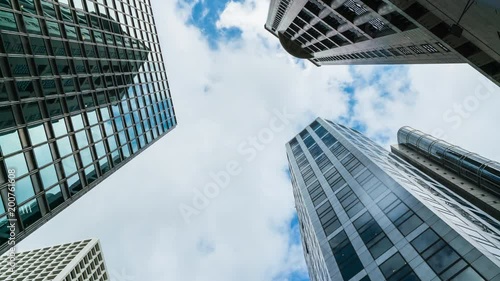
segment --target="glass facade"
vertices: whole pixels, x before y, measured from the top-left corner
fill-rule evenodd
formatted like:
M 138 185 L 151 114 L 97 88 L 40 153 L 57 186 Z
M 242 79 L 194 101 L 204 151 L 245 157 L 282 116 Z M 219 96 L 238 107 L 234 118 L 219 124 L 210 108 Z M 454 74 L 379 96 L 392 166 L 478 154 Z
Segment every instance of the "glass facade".
M 0 0 L 0 193 L 3 203 L 0 209 L 0 253 L 6 250 L 6 242 L 9 236 L 7 225 L 8 181 L 11 169 L 15 170 L 17 212 L 13 214 L 17 220 L 17 241 L 30 233 L 33 228 L 61 210 L 152 143 L 175 127 L 177 123 L 151 7 L 150 0 L 72 0 L 58 1 Z
M 319 118 L 286 145 L 299 221 L 304 222 L 301 230 L 306 262 L 308 266 L 311 280 L 495 280 L 500 278 L 500 226 L 499 222 L 400 158 L 379 146 L 355 130 Z
M 414 150 L 431 159 L 436 163 L 473 182 L 479 187 L 487 190 L 495 195 L 500 197 L 500 163 L 493 161 L 471 152 L 438 139 L 419 131 L 409 127 L 403 127 L 398 132 L 398 143 L 409 147 Z

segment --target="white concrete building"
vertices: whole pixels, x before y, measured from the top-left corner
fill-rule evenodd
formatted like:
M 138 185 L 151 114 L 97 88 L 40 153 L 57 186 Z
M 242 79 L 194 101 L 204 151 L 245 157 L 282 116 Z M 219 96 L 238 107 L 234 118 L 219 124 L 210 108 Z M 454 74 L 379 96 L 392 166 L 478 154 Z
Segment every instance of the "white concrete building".
M 0 257 L 0 281 L 108 281 L 110 280 L 108 275 L 100 244 L 98 239 L 91 239 L 83 241 L 34 250 L 16 254 L 15 261 L 12 256 L 6 255 Z

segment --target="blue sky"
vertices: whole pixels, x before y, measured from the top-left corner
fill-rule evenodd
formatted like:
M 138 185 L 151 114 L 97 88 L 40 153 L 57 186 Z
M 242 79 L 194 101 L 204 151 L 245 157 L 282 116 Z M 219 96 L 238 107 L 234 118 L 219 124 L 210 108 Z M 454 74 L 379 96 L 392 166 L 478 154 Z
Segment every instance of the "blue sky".
M 219 19 L 220 14 L 221 14 L 229 1 L 223 0 L 203 0 L 205 1 L 200 1 L 195 4 L 192 9 L 192 16 L 188 22 L 188 23 L 198 27 L 202 31 L 204 36 L 206 36 L 211 48 L 217 49 L 219 43 L 223 40 L 231 40 L 240 38 L 242 31 L 238 28 L 227 28 L 219 29 L 216 27 L 216 23 Z M 240 1 L 232 1 L 235 2 L 242 2 Z

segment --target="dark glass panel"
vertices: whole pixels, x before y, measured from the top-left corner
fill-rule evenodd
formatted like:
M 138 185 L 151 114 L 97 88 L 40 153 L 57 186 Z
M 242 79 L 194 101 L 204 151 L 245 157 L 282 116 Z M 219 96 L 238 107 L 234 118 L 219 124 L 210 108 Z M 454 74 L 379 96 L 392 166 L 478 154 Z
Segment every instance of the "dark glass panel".
M 23 109 L 23 113 L 26 122 L 32 122 L 37 121 L 41 119 L 41 115 L 38 103 L 36 102 L 32 102 L 30 103 L 26 103 L 22 105 Z
M 41 218 L 41 214 L 37 199 L 33 199 L 33 200 L 18 208 L 21 219 L 23 223 L 24 227 L 28 227 L 30 225 L 34 223 Z
M 46 191 L 45 194 L 45 196 L 51 210 L 53 210 L 64 202 L 64 199 L 61 190 L 60 186 L 58 185 L 51 189 Z
M 6 53 L 11 54 L 24 54 L 25 52 L 22 44 L 21 37 L 17 35 L 7 34 L 1 34 L 1 36 Z

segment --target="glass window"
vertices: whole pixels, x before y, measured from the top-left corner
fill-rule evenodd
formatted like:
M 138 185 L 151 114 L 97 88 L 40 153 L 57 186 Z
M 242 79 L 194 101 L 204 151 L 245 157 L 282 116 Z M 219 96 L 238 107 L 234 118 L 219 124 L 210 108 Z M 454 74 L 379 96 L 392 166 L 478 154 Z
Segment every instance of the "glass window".
M 28 173 L 28 167 L 23 153 L 19 153 L 4 160 L 6 165 L 7 169 L 12 169 L 16 170 L 16 176 L 21 176 L 27 173 Z
M 98 123 L 98 121 L 96 111 L 89 111 L 88 113 L 87 111 L 87 116 L 89 121 L 89 125 L 93 125 Z
M 85 149 L 80 151 L 80 154 L 83 166 L 87 166 L 93 162 L 93 159 L 89 148 L 87 148 Z
M 79 177 L 78 174 L 75 174 L 75 175 L 68 179 L 67 182 L 71 196 L 79 192 L 82 188 L 81 182 Z
M 0 151 L 4 156 L 21 150 L 22 148 L 20 139 L 17 130 L 16 130 L 0 134 Z
M 484 280 L 475 270 L 470 267 L 469 267 L 466 269 L 451 280 L 454 281 L 482 281 Z
M 38 167 L 41 167 L 52 162 L 53 161 L 52 158 L 51 151 L 48 144 L 43 144 L 43 145 L 36 147 L 33 150 L 37 161 Z
M 55 167 L 53 166 L 55 165 L 50 165 L 39 171 L 41 177 L 44 189 L 46 189 L 52 186 L 58 182 L 58 179 Z
M 73 2 L 74 8 L 83 10 L 83 5 L 82 0 L 73 0 Z
M 1 34 L 1 37 L 3 41 L 4 47 L 6 51 L 6 53 L 11 54 L 23 54 L 25 53 L 24 49 L 22 45 L 21 37 L 17 35 L 5 34 Z
M 79 149 L 81 149 L 85 147 L 89 144 L 85 131 L 81 131 L 75 134 L 76 139 Z
M 411 243 L 416 250 L 420 253 L 421 253 L 437 241 L 439 240 L 439 238 L 435 232 L 429 228 L 412 241 Z
M 407 263 L 399 253 L 397 253 L 391 257 L 383 263 L 379 267 L 385 277 L 388 278 L 403 267 Z
M 102 141 L 97 143 L 96 142 L 95 146 L 98 158 L 100 158 L 104 156 L 105 156 L 106 153 L 104 145 Z
M 50 76 L 54 74 L 51 66 L 48 59 L 46 58 L 34 58 L 36 66 L 37 67 L 39 76 L 45 76 L 49 75 Z
M 41 35 L 42 33 L 40 27 L 41 26 L 37 18 L 32 17 L 30 16 L 24 15 L 23 17 L 26 28 L 26 29 L 28 33 L 37 34 Z
M 23 223 L 24 227 L 27 227 L 35 222 L 41 218 L 41 214 L 37 200 L 38 199 L 33 199 L 33 200 L 18 208 L 22 223 Z
M 56 86 L 55 81 L 54 79 L 47 79 L 43 80 L 42 78 L 41 82 L 42 86 L 43 94 L 45 96 L 57 95 L 57 90 Z
M 65 156 L 72 153 L 72 150 L 70 142 L 68 137 L 64 137 L 60 139 L 59 139 L 56 141 L 60 156 Z
M 61 119 L 57 120 L 53 120 L 51 124 L 52 124 L 53 130 L 56 137 L 59 137 L 64 135 L 68 133 L 64 119 Z
M 65 201 L 64 200 L 61 190 L 60 186 L 58 185 L 51 189 L 46 191 L 45 194 L 47 200 L 51 210 L 55 209 L 58 206 Z
M 440 274 L 447 268 L 461 258 L 458 255 L 450 246 L 447 245 L 444 247 L 431 257 L 427 260 L 427 262 L 432 269 L 438 274 Z
M 103 138 L 100 130 L 100 127 L 98 125 L 93 127 L 92 126 L 91 130 L 93 141 L 96 142 L 102 139 Z
M 62 113 L 62 109 L 60 101 L 58 98 L 54 98 L 56 99 L 50 99 L 46 100 L 46 105 L 49 112 L 49 114 L 51 117 L 55 117 L 61 115 Z
M 32 145 L 36 145 L 45 142 L 47 142 L 47 138 L 44 126 L 43 124 L 38 124 L 40 125 L 30 126 L 29 125 L 28 130 L 30 137 Z
M 77 131 L 83 129 L 84 127 L 82 116 L 80 114 L 76 114 L 78 115 L 71 116 L 71 119 L 73 126 L 74 131 Z
M 5 30 L 18 31 L 17 26 L 17 24 L 13 13 L 11 13 L 0 10 L 0 29 Z
M 15 191 L 16 199 L 17 203 L 20 204 L 35 195 L 33 187 L 30 176 L 28 176 L 23 178 L 16 181 L 16 187 Z
M 89 184 L 90 184 L 96 180 L 98 176 L 97 175 L 94 165 L 92 165 L 85 169 L 85 173 L 88 185 Z
M 73 156 L 69 156 L 69 157 L 63 159 L 62 162 L 62 163 L 65 173 L 66 176 L 69 176 L 77 172 L 77 167 Z
M 36 96 L 34 91 L 33 84 L 31 80 L 17 80 L 15 84 L 16 84 L 16 89 L 17 87 L 19 97 L 22 99 L 34 97 Z
M 47 27 L 49 32 L 49 35 L 52 36 L 60 37 L 61 35 L 59 25 L 57 22 L 53 22 L 53 21 L 46 20 Z
M 30 73 L 28 65 L 26 59 L 23 57 L 9 57 L 8 59 L 12 74 L 15 77 L 25 77 L 30 76 Z

